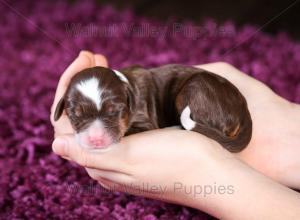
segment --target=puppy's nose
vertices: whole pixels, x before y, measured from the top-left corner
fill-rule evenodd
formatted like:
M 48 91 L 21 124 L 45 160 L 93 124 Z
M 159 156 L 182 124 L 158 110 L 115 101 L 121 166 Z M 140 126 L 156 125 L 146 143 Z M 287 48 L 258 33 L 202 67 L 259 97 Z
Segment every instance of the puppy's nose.
M 103 137 L 101 136 L 89 136 L 88 138 L 89 144 L 95 147 L 100 147 L 104 145 L 105 143 L 105 141 Z

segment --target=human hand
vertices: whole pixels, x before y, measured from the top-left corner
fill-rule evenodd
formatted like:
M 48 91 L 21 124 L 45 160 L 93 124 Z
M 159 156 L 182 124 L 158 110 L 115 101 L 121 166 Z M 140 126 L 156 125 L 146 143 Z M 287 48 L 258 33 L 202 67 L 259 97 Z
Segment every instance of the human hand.
M 123 138 L 121 142 L 108 148 L 106 152 L 98 149 L 88 149 L 80 147 L 74 140 L 73 136 L 65 136 L 60 139 L 60 143 L 54 142 L 53 149 L 58 155 L 66 157 L 84 167 L 92 178 L 96 180 L 103 186 L 108 189 L 120 191 L 132 194 L 193 207 L 206 212 L 218 218 L 231 219 L 295 219 L 300 213 L 298 205 L 300 201 L 299 194 L 274 182 L 250 168 L 213 140 L 195 132 L 175 129 L 158 129 L 133 135 Z
M 253 132 L 250 144 L 241 152 L 236 155 L 251 166 L 268 176 L 290 187 L 300 189 L 300 162 L 299 158 L 300 152 L 300 109 L 299 105 L 290 102 L 280 97 L 264 84 L 240 71 L 227 63 L 218 62 L 196 66 L 220 75 L 232 82 L 241 92 L 246 98 L 253 123 Z
M 236 159 L 233 155 L 224 149 L 216 142 L 195 132 L 176 129 L 166 128 L 144 132 L 128 136 L 122 139 L 119 143 L 112 146 L 105 151 L 101 150 L 84 148 L 80 147 L 74 139 L 72 135 L 66 135 L 61 138 L 59 143 L 54 142 L 53 147 L 54 152 L 63 157 L 66 157 L 82 166 L 86 168 L 88 174 L 106 188 L 170 202 L 182 204 L 195 207 L 194 194 L 185 193 L 184 189 L 178 189 L 179 185 L 189 187 L 199 184 L 204 185 L 210 185 L 219 180 L 222 182 L 224 177 L 220 178 L 224 164 Z M 205 205 L 205 199 L 196 205 L 203 210 Z
M 65 124 L 53 124 L 57 127 L 56 132 L 56 136 L 61 138 L 55 140 L 53 144 L 53 148 L 56 153 L 66 158 L 73 160 L 81 165 L 85 166 L 90 176 L 106 187 L 131 193 L 187 205 L 207 211 L 208 213 L 215 214 L 209 204 L 212 200 L 202 202 L 194 198 L 191 199 L 186 193 L 182 194 L 171 190 L 167 191 L 163 194 L 144 191 L 142 192 L 136 188 L 130 186 L 139 186 L 143 182 L 147 182 L 153 184 L 160 184 L 170 190 L 174 180 L 184 180 L 180 183 L 186 184 L 205 183 L 211 184 L 211 181 L 226 181 L 231 180 L 231 183 L 238 184 L 240 179 L 235 179 L 236 175 L 232 175 L 229 170 L 243 170 L 239 175 L 248 173 L 249 169 L 243 169 L 244 165 L 231 154 L 223 149 L 216 142 L 196 133 L 177 130 L 172 136 L 170 131 L 165 129 L 147 132 L 123 138 L 122 142 L 110 148 L 108 152 L 97 152 L 94 150 L 89 151 L 78 146 L 73 137 L 73 130 L 66 132 Z M 254 121 L 254 125 L 262 120 L 257 120 L 262 112 L 263 106 L 273 105 L 275 110 L 274 115 L 280 116 L 280 111 L 293 110 L 295 106 L 277 96 L 263 84 L 243 74 L 228 64 L 220 63 L 214 63 L 201 66 L 203 68 L 224 76 L 236 85 L 246 97 L 252 117 Z M 266 159 L 263 150 L 276 154 L 272 158 L 278 159 L 278 153 L 272 149 L 272 145 L 263 146 L 262 152 L 258 143 L 263 143 L 264 138 L 263 134 L 257 133 L 251 142 L 249 147 L 254 148 L 249 153 L 242 152 L 237 156 L 251 165 L 271 176 L 272 172 L 276 171 L 276 167 L 268 164 L 270 162 L 258 161 Z M 58 86 L 67 85 L 67 79 L 71 79 L 70 75 L 81 70 L 79 67 L 79 70 L 69 71 L 68 76 Z M 184 132 L 185 138 L 181 135 L 176 132 Z M 258 91 L 260 95 L 253 95 L 254 91 Z M 214 205 L 221 205 L 220 200 Z M 83 69 L 91 66 L 83 65 Z M 190 138 L 191 133 L 196 136 Z M 249 192 L 249 188 L 246 188 L 246 192 Z M 270 187 L 264 188 L 263 192 Z M 244 84 L 248 80 L 249 84 Z M 286 124 L 291 121 L 286 120 Z M 62 145 L 63 140 L 66 145 Z M 173 162 L 175 166 L 170 166 Z M 237 205 L 241 205 L 240 200 Z M 273 135 L 271 132 L 266 134 Z M 150 159 L 156 159 L 151 162 Z M 146 171 L 152 174 L 148 175 Z M 283 181 L 285 177 L 281 176 Z M 193 138 L 197 136 L 197 140 Z M 254 158 L 258 155 L 258 159 Z
M 98 180 L 103 185 L 108 187 L 113 185 L 117 189 L 125 185 L 133 194 L 139 191 L 127 186 L 138 183 L 136 182 L 148 182 L 153 185 L 159 183 L 170 190 L 175 180 L 179 181 L 187 179 L 183 177 L 197 164 L 191 157 L 198 161 L 201 157 L 197 156 L 197 149 L 195 145 L 203 144 L 204 146 L 217 144 L 215 142 L 205 137 L 199 141 L 192 142 L 195 138 L 199 139 L 200 136 L 196 133 L 179 130 L 176 131 L 168 129 L 159 130 L 132 136 L 124 138 L 122 144 L 109 148 L 114 151 L 101 154 L 94 151 L 88 153 L 78 145 L 73 137 L 74 131 L 65 112 L 58 121 L 54 121 L 54 110 L 56 105 L 64 93 L 71 78 L 78 72 L 85 68 L 88 68 L 96 65 L 107 66 L 107 61 L 100 55 L 94 55 L 85 51 L 80 53 L 79 57 L 70 65 L 60 78 L 51 111 L 51 120 L 55 133 L 55 137 L 67 139 L 69 148 L 57 149 L 53 150 L 66 159 L 73 160 L 86 168 L 91 177 Z M 179 202 L 181 200 L 177 193 L 168 194 L 164 199 L 171 196 L 170 200 L 175 200 Z M 153 162 L 163 169 L 158 170 L 152 169 Z M 162 196 L 162 194 L 153 194 L 149 191 L 148 197 Z M 183 164 L 178 162 L 183 158 L 190 158 Z M 203 157 L 202 163 L 209 158 Z M 170 141 L 178 140 L 178 136 L 180 141 L 176 141 L 172 144 Z M 113 156 L 109 156 L 112 152 L 116 152 Z M 153 143 L 152 139 L 157 140 L 157 143 Z M 57 145 L 57 138 L 53 145 Z M 213 151 L 217 149 L 211 148 Z M 65 150 L 68 152 L 60 152 Z M 182 165 L 177 167 L 175 165 Z
M 275 94 L 272 90 L 262 83 L 247 75 L 230 65 L 222 62 L 200 65 L 197 67 L 211 71 L 226 78 L 234 84 L 242 93 L 246 98 L 253 121 L 253 135 L 250 143 L 245 150 L 237 154 L 239 158 L 266 175 L 288 186 L 300 189 L 300 174 L 296 171 L 300 169 L 300 163 L 297 156 L 300 154 L 300 134 L 299 123 L 300 107 L 287 101 Z M 97 65 L 102 66 L 107 66 L 107 61 L 101 54 L 94 55 L 89 52 L 82 52 L 80 56 L 69 66 L 60 79 L 51 112 L 51 120 L 55 133 L 55 137 L 66 134 L 73 134 L 74 132 L 65 113 L 56 123 L 53 119 L 54 107 L 66 89 L 71 77 L 82 69 Z

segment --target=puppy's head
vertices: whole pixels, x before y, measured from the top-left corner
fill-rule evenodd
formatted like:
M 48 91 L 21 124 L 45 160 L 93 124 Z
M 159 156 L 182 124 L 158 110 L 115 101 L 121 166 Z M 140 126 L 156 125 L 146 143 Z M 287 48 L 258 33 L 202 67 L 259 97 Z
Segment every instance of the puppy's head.
M 72 126 L 76 132 L 76 138 L 80 145 L 90 148 L 104 148 L 111 144 L 120 140 L 120 138 L 124 136 L 127 130 L 130 116 L 130 111 L 133 105 L 133 97 L 128 79 L 123 74 L 118 71 L 102 67 L 95 67 L 83 70 L 74 76 L 71 80 L 66 92 L 57 105 L 54 116 L 55 121 L 59 119 L 64 110 L 69 118 Z

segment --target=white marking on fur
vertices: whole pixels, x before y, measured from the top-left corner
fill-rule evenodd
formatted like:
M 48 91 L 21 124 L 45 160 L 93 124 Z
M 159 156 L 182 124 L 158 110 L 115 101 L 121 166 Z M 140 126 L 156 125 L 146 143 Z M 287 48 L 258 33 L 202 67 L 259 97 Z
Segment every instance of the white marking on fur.
M 97 119 L 93 121 L 93 124 L 92 122 L 88 129 L 90 129 L 94 127 L 95 128 L 105 129 L 104 128 L 104 126 L 102 121 L 98 119 Z
M 121 80 L 124 82 L 129 83 L 129 82 L 125 75 L 122 73 L 116 70 L 113 70 L 114 72 L 120 79 Z
M 76 87 L 82 94 L 83 95 L 92 100 L 96 105 L 98 110 L 100 109 L 101 103 L 102 102 L 101 95 L 102 91 L 99 88 L 99 80 L 96 78 L 94 77 L 83 81 L 79 83 Z
M 196 123 L 196 122 L 192 120 L 190 116 L 191 112 L 190 107 L 188 106 L 186 106 L 182 112 L 180 118 L 181 123 L 183 127 L 187 130 L 191 130 L 195 127 Z

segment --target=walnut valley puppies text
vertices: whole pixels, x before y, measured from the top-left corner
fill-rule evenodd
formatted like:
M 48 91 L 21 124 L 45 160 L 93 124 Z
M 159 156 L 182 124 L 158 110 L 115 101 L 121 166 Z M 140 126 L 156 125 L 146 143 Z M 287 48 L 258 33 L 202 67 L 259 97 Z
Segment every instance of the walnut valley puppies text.
M 123 192 L 130 193 L 134 188 L 134 191 L 140 194 L 148 193 L 153 194 L 160 195 L 162 199 L 167 193 L 171 192 L 180 194 L 184 194 L 195 198 L 198 197 L 207 197 L 217 195 L 232 195 L 235 193 L 235 189 L 234 185 L 226 184 L 220 184 L 215 182 L 210 184 L 199 184 L 187 185 L 180 182 L 175 182 L 169 186 L 165 186 L 157 184 L 152 184 L 144 182 L 139 184 L 122 185 Z M 72 185 L 68 185 L 66 190 L 70 192 L 75 194 L 77 193 L 89 195 L 94 195 L 101 192 L 105 192 L 110 193 L 118 190 L 113 187 L 107 189 L 102 187 L 97 184 L 81 185 L 76 185 L 70 184 Z

